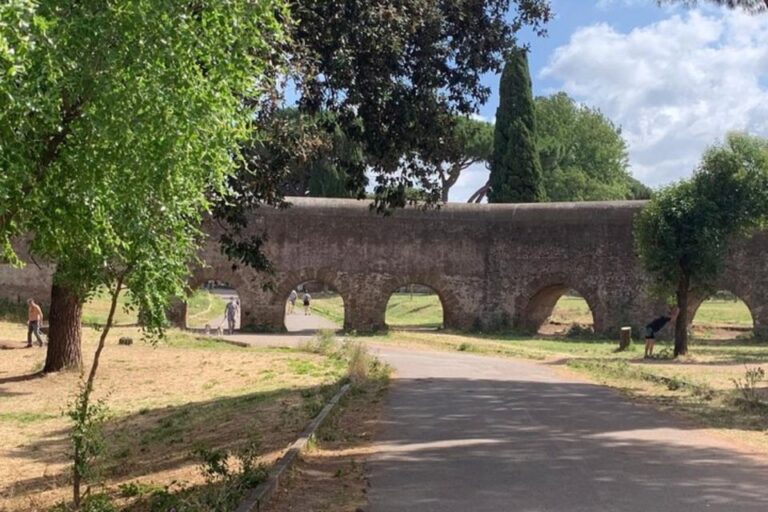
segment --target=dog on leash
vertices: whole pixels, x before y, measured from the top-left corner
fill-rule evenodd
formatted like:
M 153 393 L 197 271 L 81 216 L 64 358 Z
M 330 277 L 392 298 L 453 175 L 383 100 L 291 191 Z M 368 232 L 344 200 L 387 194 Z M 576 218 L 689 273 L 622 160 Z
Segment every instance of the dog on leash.
M 217 328 L 217 336 L 223 336 L 224 334 L 223 328 L 220 324 Z

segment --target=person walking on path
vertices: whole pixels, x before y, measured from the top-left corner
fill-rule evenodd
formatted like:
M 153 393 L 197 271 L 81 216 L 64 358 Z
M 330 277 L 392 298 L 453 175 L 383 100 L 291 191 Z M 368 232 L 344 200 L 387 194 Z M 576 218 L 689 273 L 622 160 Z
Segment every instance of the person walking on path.
M 309 293 L 307 292 L 306 291 L 303 297 L 303 303 L 304 307 L 305 315 L 311 315 L 311 311 L 310 307 L 311 301 L 311 297 Z
M 228 325 L 228 332 L 231 336 L 233 334 L 235 329 L 236 321 L 237 314 L 239 309 L 234 297 L 232 297 L 226 306 L 225 311 L 225 315 Z
M 33 298 L 27 299 L 28 309 L 28 323 L 27 346 L 28 348 L 33 346 L 32 339 L 32 335 L 34 334 L 40 347 L 44 344 L 41 336 L 40 329 L 42 325 L 43 318 L 43 314 L 40 306 L 35 303 Z
M 293 314 L 294 312 L 295 307 L 295 303 L 298 298 L 298 295 L 296 290 L 295 289 L 291 291 L 291 292 L 288 299 L 289 303 L 288 310 L 288 314 Z
M 645 353 L 644 358 L 648 359 L 653 357 L 653 353 L 655 342 L 655 335 L 669 323 L 676 318 L 679 311 L 678 307 L 673 307 L 670 311 L 668 315 L 658 317 L 645 326 Z

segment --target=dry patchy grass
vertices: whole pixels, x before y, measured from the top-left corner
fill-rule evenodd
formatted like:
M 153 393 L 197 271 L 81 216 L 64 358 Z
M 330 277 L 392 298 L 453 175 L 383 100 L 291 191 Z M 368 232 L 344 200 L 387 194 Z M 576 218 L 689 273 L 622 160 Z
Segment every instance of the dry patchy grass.
M 197 460 L 191 453 L 194 448 L 230 449 L 259 434 L 261 462 L 271 463 L 296 436 L 344 372 L 344 364 L 325 356 L 288 350 L 244 349 L 211 341 L 203 341 L 172 331 L 168 342 L 154 347 L 141 343 L 138 331 L 129 327 L 114 330 L 104 353 L 95 396 L 106 400 L 112 415 L 106 426 L 107 455 L 101 465 L 107 490 L 112 492 L 119 483 L 138 481 L 163 485 L 175 480 L 194 486 L 202 483 Z M 79 374 L 63 373 L 39 377 L 33 376 L 42 366 L 45 350 L 35 348 L 0 351 L 0 439 L 0 510 L 39 511 L 69 496 L 68 441 L 68 424 L 62 413 L 75 393 Z M 0 322 L 0 342 L 20 347 L 27 331 L 21 326 Z M 86 328 L 83 351 L 89 365 L 98 331 Z M 131 347 L 117 346 L 118 337 L 132 335 L 136 341 Z
M 372 442 L 380 422 L 384 396 L 388 383 L 388 370 L 385 369 L 366 382 L 352 389 L 319 431 L 315 445 L 303 455 L 298 463 L 291 471 L 268 506 L 271 512 L 353 512 L 366 509 L 368 484 L 364 469 L 364 461 L 373 454 Z

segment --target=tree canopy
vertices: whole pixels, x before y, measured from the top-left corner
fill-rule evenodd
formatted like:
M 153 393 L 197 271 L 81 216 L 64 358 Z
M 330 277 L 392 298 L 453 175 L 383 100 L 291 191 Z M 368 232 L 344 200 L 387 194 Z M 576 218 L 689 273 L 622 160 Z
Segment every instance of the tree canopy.
M 140 309 L 149 329 L 161 327 L 169 297 L 180 296 L 201 235 L 199 228 L 212 191 L 224 194 L 224 179 L 237 167 L 236 152 L 249 133 L 255 109 L 245 107 L 244 98 L 259 98 L 271 85 L 268 78 L 276 74 L 272 49 L 281 36 L 285 12 L 277 0 L 214 2 L 90 1 L 67 4 L 44 0 L 35 3 L 15 0 L 2 8 L 0 48 L 3 78 L 0 82 L 0 241 L 8 258 L 13 256 L 10 241 L 15 236 L 28 233 L 31 252 L 38 259 L 55 264 L 48 370 L 79 364 L 79 307 L 99 285 L 113 286 L 117 279 L 130 289 L 131 302 Z M 72 350 L 64 359 L 51 360 L 64 343 Z
M 579 201 L 647 198 L 649 191 L 629 175 L 627 148 L 620 129 L 598 109 L 579 105 L 564 92 L 549 96 L 536 98 L 537 136 L 537 145 L 542 166 L 544 187 L 547 201 Z
M 512 53 L 506 64 L 500 80 L 499 105 L 496 115 L 493 152 L 490 165 L 488 200 L 493 203 L 522 202 L 538 202 L 544 198 L 544 191 L 542 187 L 542 172 L 537 149 L 536 115 L 526 50 L 520 49 Z
M 362 198 L 366 174 L 374 177 L 375 203 L 381 209 L 402 206 L 408 202 L 405 191 L 415 188 L 424 189 L 424 199 L 438 202 L 445 141 L 451 138 L 456 116 L 470 116 L 489 96 L 491 90 L 480 82 L 483 73 L 500 71 L 505 55 L 517 44 L 517 32 L 526 27 L 540 34 L 551 15 L 549 0 L 487 0 L 468 2 L 461 0 L 438 2 L 430 0 L 292 0 L 290 4 L 294 20 L 284 52 L 290 62 L 290 78 L 294 83 L 300 112 L 313 115 L 325 112 L 333 114 L 333 122 L 352 145 L 358 145 L 366 158 L 348 167 L 349 183 Z M 264 177 L 274 172 L 271 168 L 251 167 L 238 185 L 241 199 L 221 214 L 226 218 L 243 218 L 234 208 L 256 206 L 265 198 L 279 202 L 281 195 L 263 191 Z M 269 178 L 267 186 L 280 181 Z M 238 230 L 236 225 L 231 234 L 235 238 Z
M 654 290 L 661 297 L 674 296 L 680 310 L 675 331 L 675 355 L 687 354 L 688 298 L 692 291 L 712 291 L 721 270 L 727 247 L 735 237 L 745 236 L 768 220 L 768 141 L 741 134 L 731 134 L 723 145 L 714 146 L 705 153 L 699 168 L 691 179 L 671 186 L 657 193 L 638 217 L 635 233 L 637 250 L 642 264 L 651 277 Z
M 470 117 L 458 116 L 455 120 L 453 130 L 445 141 L 443 149 L 444 154 L 440 156 L 442 163 L 440 172 L 441 202 L 448 202 L 450 189 L 456 184 L 462 172 L 470 166 L 482 162 L 486 163 L 490 162 L 493 150 L 494 127 L 491 123 Z

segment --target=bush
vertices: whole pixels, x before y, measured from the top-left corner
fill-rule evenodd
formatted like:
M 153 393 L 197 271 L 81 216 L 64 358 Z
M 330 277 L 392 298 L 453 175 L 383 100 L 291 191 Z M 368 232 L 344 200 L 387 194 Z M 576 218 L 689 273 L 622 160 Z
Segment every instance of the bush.
M 334 330 L 323 329 L 319 331 L 313 339 L 299 344 L 299 350 L 306 352 L 328 356 L 333 354 L 337 349 L 337 344 Z
M 372 359 L 368 352 L 367 347 L 361 342 L 348 343 L 345 348 L 348 360 L 348 376 L 353 385 L 358 386 L 367 380 Z
M 765 378 L 765 371 L 759 366 L 754 368 L 746 368 L 744 379 L 731 379 L 734 385 L 741 396 L 737 400 L 750 407 L 757 407 L 763 404 L 758 386 Z
M 587 327 L 577 324 L 573 324 L 568 330 L 566 334 L 567 338 L 575 339 L 586 338 L 594 338 L 594 329 L 591 327 Z
M 27 308 L 25 302 L 16 302 L 5 299 L 0 299 L 0 320 L 17 323 L 26 323 L 27 317 Z

